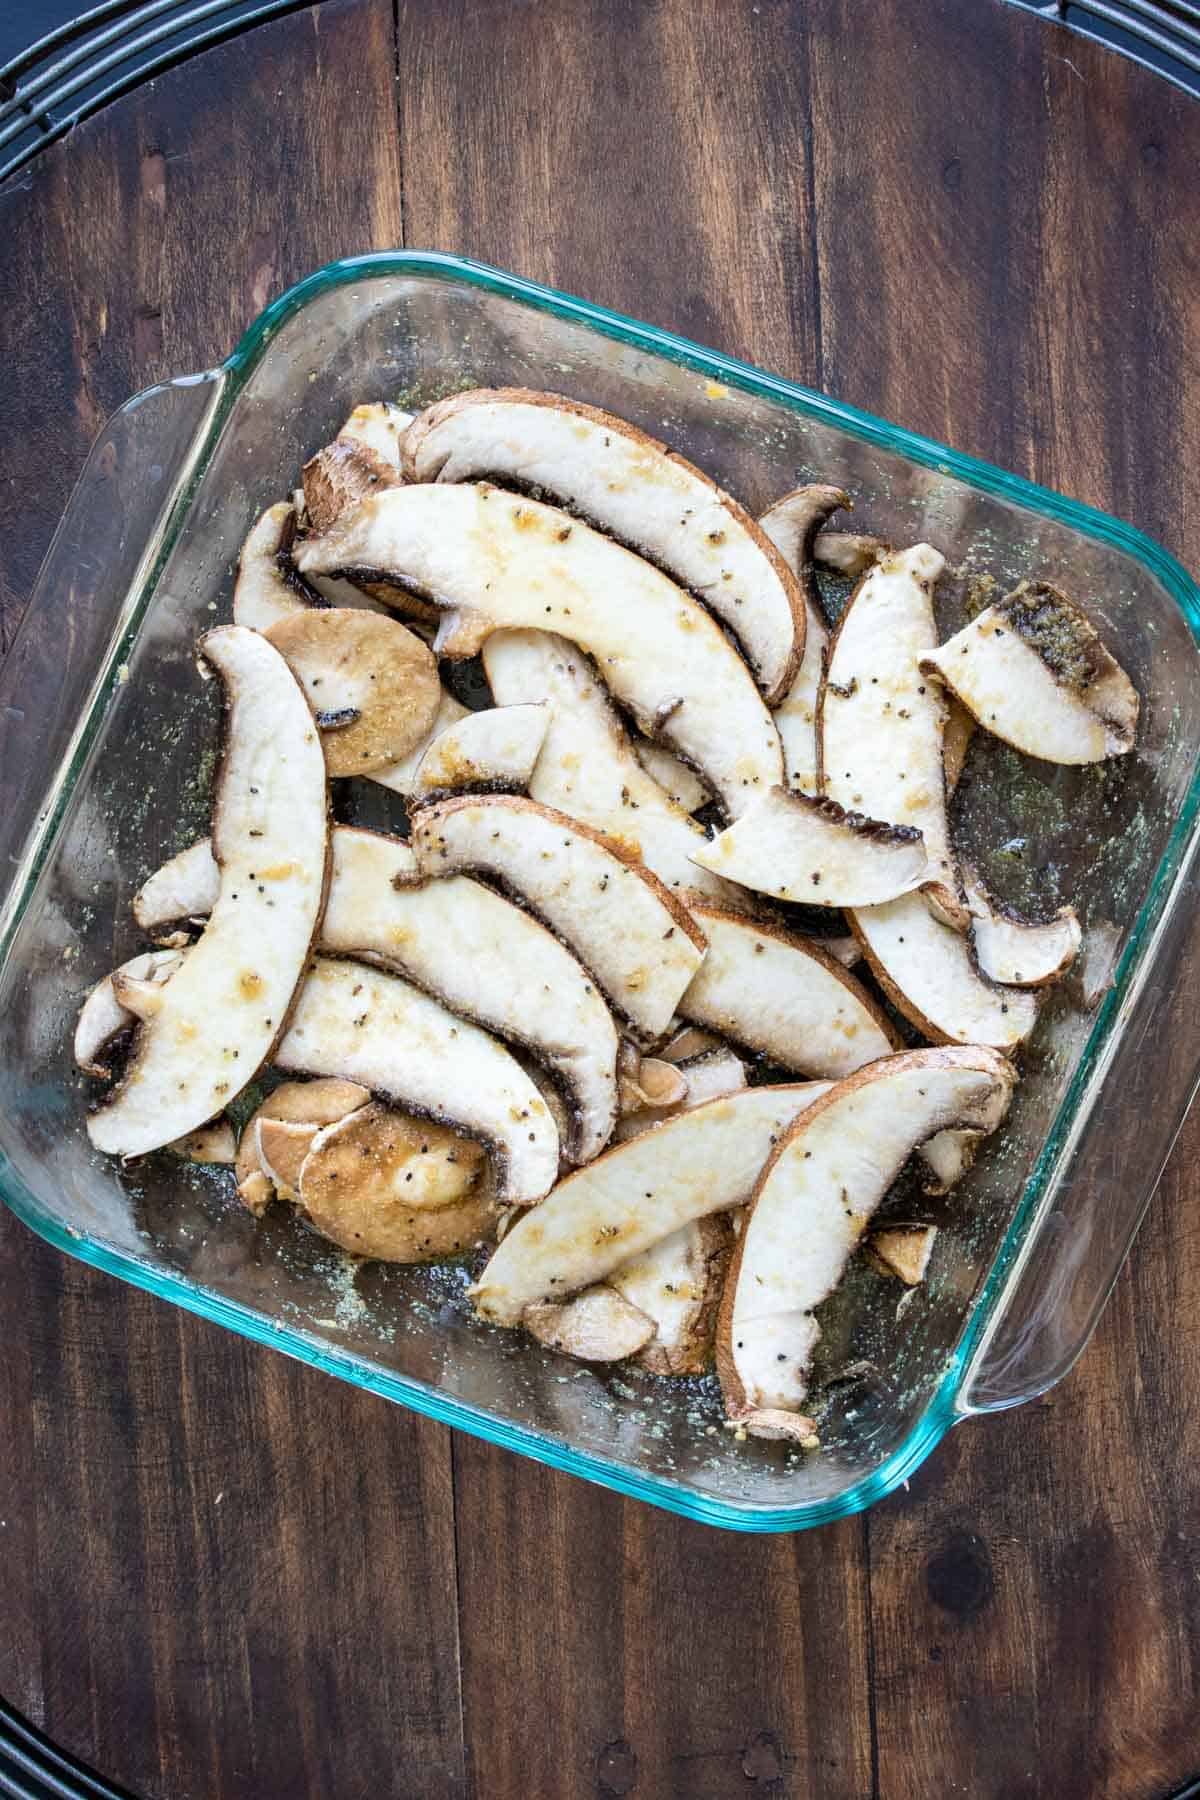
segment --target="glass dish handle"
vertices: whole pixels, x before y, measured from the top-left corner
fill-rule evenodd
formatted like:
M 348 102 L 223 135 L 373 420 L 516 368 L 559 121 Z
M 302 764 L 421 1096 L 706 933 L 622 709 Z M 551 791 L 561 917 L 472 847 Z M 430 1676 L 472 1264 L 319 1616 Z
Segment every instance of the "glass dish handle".
M 46 774 L 86 748 L 77 741 L 94 687 L 111 679 L 130 621 L 129 615 L 147 558 L 155 560 L 172 516 L 186 495 L 208 419 L 219 400 L 225 378 L 219 370 L 154 386 L 130 399 L 108 420 L 96 440 L 48 550 L 17 633 L 0 670 L 0 767 L 4 776 L 5 804 L 0 810 L 0 896 L 7 900 L 28 852 L 34 853 L 49 819 L 37 811 L 41 797 L 54 789 Z M 8 909 L 0 908 L 0 938 Z
M 1200 1082 L 1200 914 L 1195 848 L 1178 871 L 1174 887 L 1142 949 L 1106 1063 L 1092 1073 L 1097 1092 L 1060 1150 L 1060 1179 L 1051 1182 L 1045 1211 L 1029 1228 L 1009 1270 L 992 1316 L 966 1370 L 956 1405 L 963 1414 L 1001 1410 L 1038 1396 L 1065 1375 L 1088 1342 L 1157 1185 Z M 1101 1123 L 1089 1133 L 1081 1128 L 1087 1112 Z

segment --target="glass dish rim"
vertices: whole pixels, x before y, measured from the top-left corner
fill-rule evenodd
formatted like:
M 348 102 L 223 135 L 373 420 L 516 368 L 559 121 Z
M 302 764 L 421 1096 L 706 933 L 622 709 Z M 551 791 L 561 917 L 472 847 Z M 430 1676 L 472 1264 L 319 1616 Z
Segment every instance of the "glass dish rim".
M 1200 818 L 1200 760 L 1150 886 L 1132 926 L 1108 995 L 1103 1001 L 1038 1158 L 934 1393 L 904 1439 L 877 1468 L 834 1498 L 797 1507 L 746 1506 L 718 1499 L 508 1422 L 358 1356 L 296 1325 L 272 1324 L 251 1309 L 200 1288 L 137 1257 L 111 1250 L 47 1216 L 30 1188 L 0 1149 L 0 1197 L 29 1228 L 63 1252 L 229 1329 L 428 1416 L 554 1467 L 700 1522 L 753 1533 L 797 1531 L 862 1512 L 909 1478 L 950 1428 L 971 1412 L 960 1402 L 964 1380 L 988 1328 L 999 1315 L 1005 1284 L 1040 1208 L 1053 1192 L 1052 1176 L 1091 1085 L 1102 1075 L 1118 1012 L 1129 1003 L 1134 977 L 1145 967 Z M 241 390 L 282 326 L 321 293 L 358 280 L 402 274 L 445 277 L 584 325 L 597 334 L 653 352 L 731 387 L 780 403 L 989 493 L 1013 500 L 1136 557 L 1169 593 L 1200 650 L 1200 590 L 1172 555 L 1138 529 L 1096 509 L 794 382 L 665 330 L 470 259 L 433 251 L 396 250 L 334 260 L 288 289 L 258 315 L 225 361 L 202 376 L 176 378 L 191 383 L 208 378 L 220 384 L 199 422 L 153 555 L 142 560 L 136 600 L 125 608 L 120 646 L 135 635 L 225 422 Z M 22 918 L 90 740 L 111 694 L 116 646 L 109 646 L 109 679 L 98 681 L 49 810 L 34 847 L 21 856 L 4 941 Z M 121 410 L 132 408 L 152 388 L 132 397 Z

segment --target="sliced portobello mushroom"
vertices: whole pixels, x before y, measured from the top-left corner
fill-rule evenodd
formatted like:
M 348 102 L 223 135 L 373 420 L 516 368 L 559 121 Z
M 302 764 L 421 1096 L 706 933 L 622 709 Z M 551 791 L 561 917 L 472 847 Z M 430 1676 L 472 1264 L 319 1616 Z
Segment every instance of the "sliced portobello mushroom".
M 922 671 L 944 683 L 985 730 L 1027 755 L 1059 764 L 1082 765 L 1133 750 L 1140 706 L 1136 690 L 1080 608 L 1060 590 L 1046 582 L 1024 581 L 1001 601 L 987 609 L 942 646 L 928 649 L 921 658 Z
M 414 797 L 422 801 L 458 793 L 489 792 L 523 792 L 527 789 L 551 720 L 546 704 L 537 703 L 498 707 L 469 714 L 434 738 L 420 760 L 414 784 Z
M 443 687 L 439 695 L 437 708 L 429 735 L 405 757 L 371 772 L 369 779 L 407 798 L 414 793 L 417 773 L 425 754 L 437 737 L 461 720 L 469 716 L 470 710 Z
M 480 477 L 515 480 L 559 502 L 637 551 L 702 600 L 738 641 L 769 703 L 786 691 L 803 650 L 805 618 L 797 581 L 763 532 L 739 504 L 703 472 L 625 420 L 561 396 L 521 389 L 483 389 L 442 400 L 419 415 L 404 437 L 404 467 L 413 481 L 462 483 Z
M 952 797 L 961 779 L 967 756 L 976 727 L 974 717 L 952 694 L 948 699 L 948 707 L 944 733 L 943 759 L 947 796 Z
M 320 1128 L 316 1125 L 261 1118 L 254 1125 L 256 1159 L 278 1198 L 291 1201 L 298 1199 L 300 1172 L 307 1153 Z
M 184 1160 L 206 1165 L 233 1165 L 237 1148 L 232 1124 L 226 1119 L 222 1118 L 187 1135 L 165 1147 L 168 1151 Z
M 997 986 L 979 972 L 969 940 L 943 923 L 924 902 L 921 894 L 909 894 L 875 907 L 851 910 L 846 917 L 862 946 L 868 966 L 891 1001 L 930 1042 L 942 1044 L 985 1044 L 1004 1051 L 1013 1049 L 1030 1035 L 1037 1020 L 1038 1004 L 1034 994 L 1022 988 Z
M 296 527 L 296 517 L 292 504 L 280 503 L 268 508 L 257 521 L 242 546 L 233 599 L 234 623 L 263 633 L 286 618 L 305 612 L 313 603 L 314 589 L 297 579 L 292 570 L 291 553 Z
M 435 659 L 422 640 L 394 619 L 354 609 L 309 609 L 276 623 L 266 634 L 303 686 L 321 734 L 330 776 L 365 775 L 394 763 L 428 740 L 442 693 Z
M 499 1212 L 482 1148 L 443 1127 L 374 1104 L 318 1131 L 299 1171 L 298 1201 L 312 1227 L 355 1257 L 403 1263 L 420 1263 L 456 1255 L 494 1238 Z
M 949 839 L 943 742 L 947 711 L 940 686 L 923 673 L 920 660 L 937 641 L 931 590 L 945 563 L 940 553 L 925 543 L 892 555 L 872 568 L 855 589 L 831 640 L 817 707 L 822 790 L 845 807 L 921 831 L 930 867 L 925 886 L 940 915 L 964 931 L 967 924 Z
M 401 473 L 401 439 L 413 421 L 413 414 L 389 402 L 368 402 L 355 407 L 338 432 L 338 440 L 352 443 L 370 452 L 397 475 Z
M 682 1017 L 765 1056 L 768 1061 L 799 1074 L 838 1079 L 900 1047 L 900 1039 L 877 1004 L 837 960 L 826 954 L 815 940 L 801 938 L 781 928 L 695 900 L 691 909 L 709 941 L 705 959 L 676 1007 Z
M 360 1084 L 402 1108 L 451 1127 L 489 1147 L 495 1163 L 497 1199 L 509 1204 L 532 1205 L 553 1186 L 558 1166 L 558 1134 L 548 1110 L 534 1084 L 499 1042 L 394 974 L 356 962 L 319 955 L 303 983 L 290 1024 L 272 1059 L 286 1072 L 337 1076 Z
M 1055 982 L 1072 966 L 1082 944 L 1082 931 L 1076 910 L 1069 906 L 1061 907 L 1052 919 L 1038 924 L 1007 910 L 989 896 L 974 871 L 963 868 L 964 889 L 971 917 L 970 936 L 979 970 L 993 982 L 1020 987 L 1039 988 Z
M 824 907 L 860 906 L 878 903 L 921 886 L 929 870 L 921 831 L 910 826 L 896 826 L 847 810 L 831 798 L 775 787 L 740 818 L 693 855 L 693 861 L 730 881 L 773 898 Z
M 699 885 L 716 895 L 734 892 L 690 862 L 691 853 L 705 842 L 704 830 L 640 763 L 637 743 L 630 738 L 588 656 L 566 638 L 535 630 L 494 632 L 483 647 L 483 663 L 493 695 L 500 707 L 541 701 L 551 716 L 547 733 L 529 784 L 530 799 L 559 810 L 615 838 L 671 888 Z
M 328 528 L 341 514 L 372 494 L 400 484 L 402 478 L 399 468 L 360 434 L 346 435 L 343 431 L 335 440 L 318 451 L 303 467 L 302 476 L 306 517 L 311 529 L 319 532 Z
M 412 979 L 455 1012 L 500 1035 L 527 1047 L 555 1078 L 567 1100 L 573 1127 L 562 1149 L 575 1162 L 596 1156 L 611 1134 L 617 1111 L 616 1066 L 618 1039 L 614 1022 L 591 976 L 549 929 L 509 900 L 463 875 L 423 883 L 413 850 L 395 839 L 341 826 L 333 833 L 333 871 L 322 931 L 322 946 L 337 953 L 366 955 Z
M 669 1101 L 632 1108 L 619 1118 L 614 1135 L 616 1141 L 621 1142 L 654 1127 L 666 1118 L 725 1094 L 740 1091 L 746 1087 L 746 1065 L 731 1049 L 721 1046 L 710 1050 L 680 1065 L 664 1064 L 660 1066 L 674 1068 L 681 1082 L 677 1097 Z
M 333 831 L 330 887 L 320 934 L 320 947 L 331 954 L 359 956 L 404 975 L 454 1011 L 495 1034 L 528 1047 L 563 1088 L 573 1124 L 562 1149 L 574 1161 L 587 1161 L 607 1143 L 616 1117 L 617 1031 L 607 1006 L 581 964 L 541 923 L 500 895 L 465 876 L 424 883 L 409 845 L 382 834 L 339 825 Z M 134 901 L 134 912 L 147 930 L 206 912 L 217 872 L 205 839 L 152 875 Z
M 268 1123 L 277 1122 L 300 1125 L 308 1131 L 310 1143 L 317 1130 L 346 1116 L 369 1102 L 369 1091 L 355 1083 L 335 1078 L 320 1078 L 312 1081 L 282 1083 L 262 1102 L 243 1127 L 235 1161 L 235 1175 L 239 1195 L 250 1210 L 260 1214 L 274 1194 L 274 1183 L 263 1163 L 260 1147 L 260 1128 Z
M 161 1006 L 138 1026 L 124 1076 L 87 1124 L 92 1143 L 101 1151 L 124 1156 L 148 1152 L 187 1134 L 223 1111 L 271 1056 L 301 982 L 325 897 L 328 843 L 327 788 L 321 744 L 302 691 L 279 652 L 260 634 L 237 625 L 218 628 L 201 639 L 202 653 L 224 679 L 226 695 L 225 751 L 214 806 L 212 846 L 221 877 L 217 900 L 201 937 L 163 989 Z
M 96 984 L 86 996 L 78 1018 L 74 1038 L 74 1060 L 83 1071 L 102 1079 L 110 1079 L 114 1071 L 107 1054 L 115 1039 L 135 1025 L 136 1015 L 127 1005 L 129 982 L 160 984 L 166 982 L 183 961 L 182 953 L 174 948 L 140 953 Z
M 801 1416 L 813 1352 L 821 1334 L 813 1310 L 834 1290 L 882 1198 L 913 1148 L 941 1130 L 964 1127 L 993 1131 L 1007 1113 L 1014 1079 L 1010 1065 L 992 1050 L 976 1048 L 916 1051 L 881 1060 L 839 1083 L 797 1118 L 763 1167 L 733 1257 L 717 1328 L 717 1364 L 729 1420 L 755 1436 L 812 1438 L 812 1423 Z
M 790 684 L 772 711 L 783 746 L 786 777 L 791 788 L 817 793 L 816 703 L 829 639 L 829 630 L 814 571 L 815 549 L 822 527 L 835 512 L 853 504 L 843 491 L 829 484 L 808 484 L 784 496 L 760 517 L 760 525 L 798 579 L 804 598 L 807 622 L 804 653 Z
M 676 1106 L 685 1099 L 687 1090 L 686 1077 L 675 1065 L 667 1061 L 643 1055 L 630 1040 L 622 1040 L 618 1057 L 618 1081 L 619 1109 L 622 1117 L 647 1109 L 657 1112 Z
M 633 754 L 645 772 L 666 794 L 671 803 L 691 816 L 711 801 L 712 796 L 693 770 L 664 748 L 639 737 L 632 737 L 631 742 Z
M 918 1286 L 924 1280 L 938 1232 L 937 1226 L 926 1224 L 892 1227 L 874 1232 L 869 1240 L 869 1249 L 884 1273 L 897 1277 L 910 1287 Z
M 749 1089 L 717 1099 L 664 1122 L 659 1128 L 615 1147 L 562 1182 L 540 1207 L 513 1224 L 470 1292 L 480 1317 L 501 1325 L 518 1325 L 530 1305 L 563 1299 L 610 1276 L 617 1268 L 691 1221 L 740 1205 L 747 1197 L 770 1150 L 799 1112 L 827 1090 L 823 1083 Z
M 452 799 L 421 810 L 414 822 L 411 843 L 420 871 L 429 878 L 480 871 L 508 887 L 576 953 L 618 1013 L 645 1039 L 657 1039 L 668 1029 L 680 997 L 703 960 L 706 937 L 687 909 L 652 874 L 617 843 L 564 814 L 515 796 Z
M 617 1268 L 608 1278 L 608 1286 L 654 1322 L 654 1337 L 639 1349 L 639 1362 L 653 1374 L 664 1376 L 703 1374 L 711 1358 L 717 1313 L 734 1237 L 727 1214 L 694 1219 Z
M 474 654 L 499 627 L 535 627 L 564 635 L 591 653 L 605 681 L 648 737 L 664 742 L 696 767 L 732 816 L 743 810 L 756 793 L 783 778 L 779 737 L 748 669 L 712 617 L 692 597 L 650 564 L 564 512 L 483 484 L 402 486 L 367 500 L 297 548 L 297 563 L 303 573 L 373 574 L 409 585 L 445 610 L 434 646 L 436 654 L 460 658 Z
M 721 1037 L 691 1025 L 679 1025 L 665 1044 L 658 1049 L 657 1054 L 660 1059 L 679 1065 L 723 1047 Z
M 627 1359 L 648 1345 L 656 1334 L 655 1321 L 610 1286 L 600 1285 L 587 1290 L 562 1303 L 544 1302 L 529 1307 L 523 1319 L 524 1328 L 546 1347 L 579 1360 L 605 1363 Z
M 813 559 L 817 565 L 842 576 L 856 580 L 869 571 L 872 566 L 892 553 L 892 545 L 874 536 L 822 530 L 816 538 L 813 549 Z
M 924 1191 L 931 1195 L 945 1195 L 970 1171 L 985 1133 L 972 1130 L 946 1130 L 937 1134 L 920 1147 L 919 1154 L 933 1178 L 925 1182 Z

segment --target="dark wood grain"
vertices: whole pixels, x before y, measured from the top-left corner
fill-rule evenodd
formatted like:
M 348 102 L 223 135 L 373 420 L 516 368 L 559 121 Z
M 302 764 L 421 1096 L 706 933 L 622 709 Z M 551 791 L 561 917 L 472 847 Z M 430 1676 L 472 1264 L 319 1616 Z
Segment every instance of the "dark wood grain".
M 904 1490 L 863 1519 L 792 1539 L 731 1538 L 634 1505 L 417 1420 L 66 1262 L 0 1213 L 0 1533 L 6 1579 L 0 1689 L 74 1750 L 154 1800 L 332 1800 L 469 1794 L 480 1800 L 731 1796 L 1151 1800 L 1200 1771 L 1200 1407 L 1199 1126 L 1188 1130 L 1090 1351 L 1044 1401 L 958 1430 Z M 7 643 L 71 484 L 101 418 L 139 385 L 222 357 L 266 298 L 331 256 L 406 241 L 478 256 L 699 337 L 1118 511 L 1200 564 L 1200 107 L 1116 57 L 996 3 L 823 0 L 441 0 L 329 0 L 194 62 L 109 110 L 0 192 L 6 381 L 0 391 L 0 632 Z

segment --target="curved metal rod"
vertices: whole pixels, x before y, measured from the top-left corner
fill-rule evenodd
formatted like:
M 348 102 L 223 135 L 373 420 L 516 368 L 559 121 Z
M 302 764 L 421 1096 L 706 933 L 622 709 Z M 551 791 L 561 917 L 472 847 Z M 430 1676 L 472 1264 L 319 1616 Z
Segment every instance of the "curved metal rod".
M 111 101 L 130 91 L 142 82 L 186 60 L 191 54 L 220 43 L 253 25 L 304 7 L 312 0 L 262 0 L 262 4 L 167 51 L 132 70 L 127 71 L 64 117 L 56 121 L 32 142 L 16 152 L 7 163 L 0 165 L 0 181 L 19 170 L 42 150 L 67 135 L 76 125 Z M 194 10 L 180 22 L 186 24 L 198 16 Z M 31 130 L 31 121 L 24 121 L 22 130 Z

